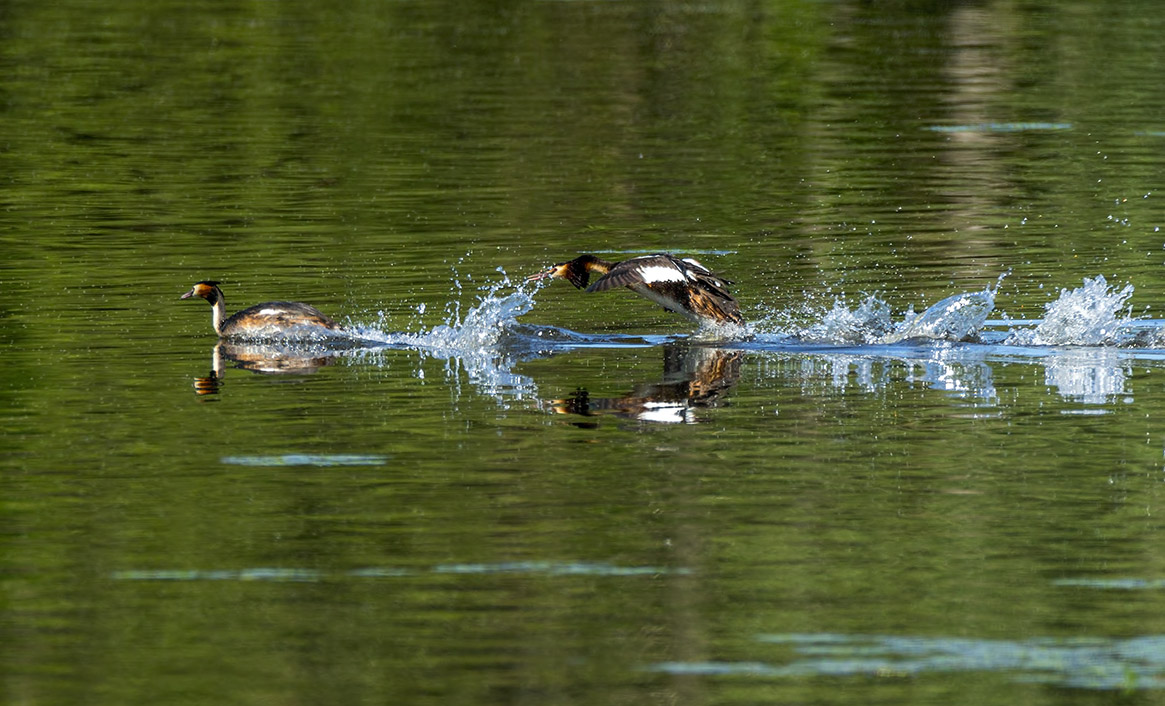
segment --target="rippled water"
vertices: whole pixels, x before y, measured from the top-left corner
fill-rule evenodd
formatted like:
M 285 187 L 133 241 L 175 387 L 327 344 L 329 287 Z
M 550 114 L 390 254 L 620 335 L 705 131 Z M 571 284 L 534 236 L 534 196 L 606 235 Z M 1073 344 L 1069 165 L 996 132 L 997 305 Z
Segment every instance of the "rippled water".
M 1159 63 L 1160 12 L 1148 2 L 907 5 L 836 2 L 572 2 L 303 4 L 13 3 L 5 8 L 1 42 L 0 331 L 7 363 L 0 371 L 0 667 L 5 701 L 35 703 L 841 703 L 1029 703 L 1154 698 L 1165 678 L 1160 506 L 1165 475 L 1163 364 L 1165 360 Z M 731 282 L 748 324 L 741 330 L 700 330 L 627 291 L 585 294 L 562 282 L 525 283 L 526 276 L 584 251 L 612 259 L 663 251 L 695 257 Z M 177 298 L 199 279 L 221 280 L 231 312 L 269 299 L 309 301 L 349 330 L 328 341 L 216 342 L 205 303 Z

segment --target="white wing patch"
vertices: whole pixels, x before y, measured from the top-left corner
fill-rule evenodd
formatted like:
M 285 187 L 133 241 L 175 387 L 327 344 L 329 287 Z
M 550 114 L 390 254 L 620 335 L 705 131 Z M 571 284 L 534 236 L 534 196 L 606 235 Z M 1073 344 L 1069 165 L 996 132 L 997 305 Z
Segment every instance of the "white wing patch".
M 644 283 L 673 282 L 683 282 L 686 278 L 686 274 L 680 270 L 673 266 L 649 265 L 636 268 Z
M 286 312 L 286 310 L 282 308 L 264 308 L 255 313 L 259 316 L 277 316 L 282 314 Z

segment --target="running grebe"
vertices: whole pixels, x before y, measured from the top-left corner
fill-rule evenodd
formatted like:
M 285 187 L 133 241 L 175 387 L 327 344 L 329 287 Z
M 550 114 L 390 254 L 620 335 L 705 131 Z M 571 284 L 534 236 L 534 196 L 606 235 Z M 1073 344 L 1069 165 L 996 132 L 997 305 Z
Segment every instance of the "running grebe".
M 195 284 L 191 290 L 179 298 L 185 299 L 197 296 L 207 300 L 212 306 L 213 323 L 216 333 L 223 338 L 250 339 L 277 339 L 291 337 L 329 336 L 342 330 L 337 323 L 312 306 L 297 302 L 275 301 L 252 306 L 226 318 L 223 294 L 216 281 L 202 281 Z
M 590 255 L 584 255 L 567 262 L 560 263 L 527 278 L 527 282 L 555 277 L 565 279 L 576 287 L 591 292 L 602 291 L 624 286 L 671 311 L 679 313 L 698 324 L 743 324 L 738 304 L 727 290 L 728 281 L 718 278 L 696 260 L 688 258 L 681 259 L 669 254 L 653 254 L 633 258 L 617 263 L 612 263 Z M 591 273 L 596 273 L 602 276 L 588 286 Z

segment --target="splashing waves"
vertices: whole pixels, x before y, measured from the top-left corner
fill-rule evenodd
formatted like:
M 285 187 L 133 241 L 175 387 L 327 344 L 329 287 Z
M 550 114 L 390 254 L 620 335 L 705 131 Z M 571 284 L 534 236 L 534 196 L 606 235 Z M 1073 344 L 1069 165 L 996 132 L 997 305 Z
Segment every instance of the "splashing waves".
M 1136 339 L 1129 326 L 1136 321 L 1127 302 L 1135 290 L 1130 283 L 1119 290 L 1112 290 L 1102 274 L 1093 279 L 1085 278 L 1082 287 L 1062 290 L 1058 299 L 1046 305 L 1043 319 L 1034 329 L 1013 331 L 1004 342 L 1004 345 L 1064 346 L 1127 346 L 1145 342 Z

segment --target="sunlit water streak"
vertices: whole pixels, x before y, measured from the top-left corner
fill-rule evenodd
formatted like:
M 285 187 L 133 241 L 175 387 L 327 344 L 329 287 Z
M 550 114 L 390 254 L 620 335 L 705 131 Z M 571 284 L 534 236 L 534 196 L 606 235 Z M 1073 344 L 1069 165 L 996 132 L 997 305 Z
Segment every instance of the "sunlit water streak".
M 311 454 L 285 454 L 273 456 L 227 456 L 220 459 L 221 463 L 229 465 L 282 467 L 283 466 L 315 466 L 319 467 L 342 466 L 373 466 L 384 465 L 389 457 L 380 455 L 336 454 L 323 455 Z
M 1067 578 L 1054 580 L 1053 585 L 1089 588 L 1108 590 L 1150 590 L 1155 591 L 1165 589 L 1165 579 L 1149 579 L 1128 577 L 1130 578 Z
M 1005 133 L 1055 131 L 1071 130 L 1074 126 L 1070 123 L 1030 122 L 1011 122 L 999 123 L 994 122 L 990 123 L 983 123 L 952 125 L 937 125 L 927 126 L 922 129 L 934 132 L 949 133 Z
M 841 677 L 918 677 L 929 673 L 980 672 L 1010 672 L 1017 681 L 1051 684 L 1067 687 L 1098 690 L 1157 689 L 1165 685 L 1165 635 L 1148 635 L 1124 639 L 1085 637 L 1067 639 L 1041 638 L 1014 641 L 923 636 L 855 635 L 822 633 L 761 635 L 757 641 L 791 648 L 797 657 L 787 661 L 705 662 L 668 662 L 651 665 L 648 670 L 672 674 L 715 676 L 733 675 L 776 679 L 820 676 Z
M 312 569 L 265 567 L 238 569 L 183 570 L 175 569 L 115 571 L 111 575 L 111 579 L 130 581 L 237 581 L 314 582 L 358 578 L 397 578 L 436 574 L 482 575 L 507 574 L 562 576 L 609 576 L 614 577 L 684 575 L 691 574 L 690 570 L 682 567 L 626 566 L 599 562 L 539 561 L 460 564 L 443 564 L 425 568 L 383 567 L 367 567 L 346 571 L 332 572 Z

